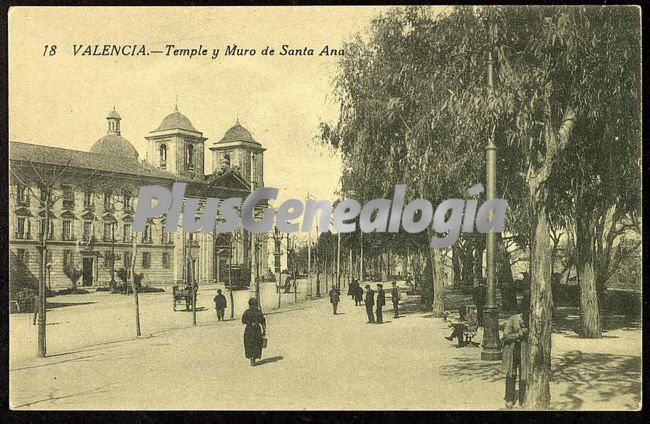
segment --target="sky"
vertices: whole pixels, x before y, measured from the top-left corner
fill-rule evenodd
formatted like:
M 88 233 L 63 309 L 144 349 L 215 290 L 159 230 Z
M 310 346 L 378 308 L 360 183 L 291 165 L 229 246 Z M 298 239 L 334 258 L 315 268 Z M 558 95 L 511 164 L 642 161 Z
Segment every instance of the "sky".
M 337 154 L 314 140 L 320 121 L 334 121 L 339 111 L 332 94 L 332 83 L 337 71 L 337 57 L 261 56 L 261 50 L 268 45 L 279 50 L 284 43 L 295 49 L 310 47 L 317 53 L 326 45 L 339 49 L 386 8 L 357 7 L 166 7 L 12 7 L 9 12 L 9 135 L 11 140 L 87 151 L 107 130 L 106 116 L 114 106 L 122 117 L 121 132 L 145 159 L 146 135 L 157 127 L 165 116 L 173 111 L 175 104 L 206 137 L 206 170 L 212 169 L 209 149 L 238 119 L 266 149 L 264 160 L 265 185 L 280 189 L 278 202 L 290 198 L 304 198 L 308 193 L 320 199 L 334 199 L 339 183 L 342 162 Z M 104 56 L 73 56 L 74 44 L 146 44 L 149 50 L 162 50 L 168 43 L 180 48 L 221 48 L 234 44 L 243 48 L 256 48 L 257 54 L 251 57 L 188 58 L 157 55 L 138 57 Z M 56 56 L 42 55 L 46 45 L 57 45 Z

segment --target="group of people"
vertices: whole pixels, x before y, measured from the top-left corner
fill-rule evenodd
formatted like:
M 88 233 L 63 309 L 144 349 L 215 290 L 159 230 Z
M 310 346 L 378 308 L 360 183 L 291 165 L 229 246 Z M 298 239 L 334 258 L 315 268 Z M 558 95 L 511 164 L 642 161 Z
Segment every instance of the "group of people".
M 355 301 L 355 306 L 365 304 L 368 317 L 368 323 L 383 323 L 383 308 L 386 304 L 386 296 L 381 283 L 377 283 L 376 300 L 375 299 L 375 292 L 368 283 L 365 287 L 365 290 L 361 288 L 360 283 L 355 278 L 350 283 L 347 294 Z M 400 292 L 396 281 L 392 281 L 391 295 L 394 315 L 395 319 L 399 317 L 399 310 Z M 334 315 L 336 315 L 341 293 L 339 287 L 333 286 L 329 293 L 330 301 L 332 305 Z

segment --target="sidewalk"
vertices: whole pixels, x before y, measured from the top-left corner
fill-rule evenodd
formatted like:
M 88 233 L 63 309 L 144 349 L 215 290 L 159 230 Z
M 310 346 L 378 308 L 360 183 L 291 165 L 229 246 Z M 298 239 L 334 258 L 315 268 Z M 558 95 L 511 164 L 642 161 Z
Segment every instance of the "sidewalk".
M 216 323 L 211 312 L 202 317 L 199 326 L 167 331 L 140 339 L 98 344 L 44 359 L 24 358 L 10 362 L 10 396 L 13 407 L 39 409 L 249 409 L 263 410 L 286 409 L 348 409 L 363 410 L 386 409 L 470 409 L 493 410 L 503 408 L 503 381 L 500 364 L 480 362 L 480 348 L 457 348 L 442 337 L 451 333 L 448 324 L 425 313 L 415 312 L 396 319 L 392 317 L 390 301 L 384 315 L 385 325 L 366 325 L 365 309 L 343 295 L 339 315 L 333 316 L 327 298 L 294 305 L 291 310 L 266 310 L 269 343 L 260 366 L 251 367 L 243 355 L 242 326 L 239 320 Z M 638 407 L 640 391 L 640 371 L 641 331 L 623 329 L 608 332 L 603 340 L 582 340 L 567 334 L 553 334 L 553 407 L 571 409 L 626 409 Z M 103 321 L 111 322 L 109 311 L 104 312 Z

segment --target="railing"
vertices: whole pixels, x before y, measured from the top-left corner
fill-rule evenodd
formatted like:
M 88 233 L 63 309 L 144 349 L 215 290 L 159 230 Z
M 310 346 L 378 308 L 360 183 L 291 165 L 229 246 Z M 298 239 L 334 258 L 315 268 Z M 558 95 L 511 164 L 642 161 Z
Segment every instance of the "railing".
M 62 208 L 65 210 L 73 210 L 75 205 L 75 204 L 74 200 L 63 200 L 62 204 Z
M 95 204 L 90 204 L 84 203 L 84 210 L 87 211 L 94 212 L 95 210 Z
M 64 235 L 62 237 L 62 241 L 75 241 L 78 239 L 75 236 L 69 235 L 68 236 Z
M 28 232 L 26 232 L 22 233 L 17 231 L 14 233 L 14 237 L 15 239 L 24 240 L 31 240 L 31 234 Z
M 30 202 L 29 201 L 29 197 L 25 197 L 21 198 L 19 197 L 16 202 L 18 206 L 29 206 Z

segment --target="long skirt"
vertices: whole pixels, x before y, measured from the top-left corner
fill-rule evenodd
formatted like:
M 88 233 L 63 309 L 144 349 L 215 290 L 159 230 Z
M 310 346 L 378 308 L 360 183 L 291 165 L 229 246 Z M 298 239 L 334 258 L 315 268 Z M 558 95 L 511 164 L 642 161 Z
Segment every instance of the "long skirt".
M 260 359 L 262 352 L 262 332 L 260 324 L 250 324 L 246 326 L 244 333 L 244 342 L 245 354 L 246 358 L 251 359 L 251 358 Z

